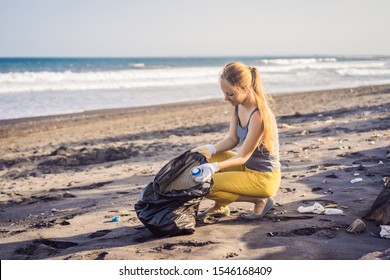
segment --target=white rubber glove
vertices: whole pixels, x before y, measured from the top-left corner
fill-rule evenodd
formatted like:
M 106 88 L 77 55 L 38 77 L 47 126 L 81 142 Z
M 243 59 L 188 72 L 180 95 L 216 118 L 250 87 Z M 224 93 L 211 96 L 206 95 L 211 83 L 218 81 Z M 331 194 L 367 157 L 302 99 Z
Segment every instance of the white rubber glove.
M 195 148 L 190 151 L 193 152 L 198 152 L 200 153 L 208 159 L 211 158 L 212 155 L 216 153 L 216 149 L 214 145 L 206 144 L 208 145 L 203 145 Z
M 219 171 L 219 164 L 216 162 L 212 163 L 208 163 L 204 164 L 193 168 L 197 168 L 201 170 L 201 175 L 194 177 L 194 181 L 200 183 L 201 183 L 209 179 L 213 176 L 213 174 Z

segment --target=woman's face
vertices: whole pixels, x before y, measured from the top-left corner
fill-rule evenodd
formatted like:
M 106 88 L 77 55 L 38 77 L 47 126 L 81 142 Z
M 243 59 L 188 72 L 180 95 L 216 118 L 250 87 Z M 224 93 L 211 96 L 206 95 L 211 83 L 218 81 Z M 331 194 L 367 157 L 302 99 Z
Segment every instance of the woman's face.
M 229 82 L 227 80 L 223 79 L 222 79 L 220 83 L 220 85 L 221 89 L 224 94 L 225 98 L 225 101 L 227 101 L 231 103 L 234 106 L 241 104 L 247 97 L 247 93 L 243 90 L 237 90 L 237 88 L 233 88 Z

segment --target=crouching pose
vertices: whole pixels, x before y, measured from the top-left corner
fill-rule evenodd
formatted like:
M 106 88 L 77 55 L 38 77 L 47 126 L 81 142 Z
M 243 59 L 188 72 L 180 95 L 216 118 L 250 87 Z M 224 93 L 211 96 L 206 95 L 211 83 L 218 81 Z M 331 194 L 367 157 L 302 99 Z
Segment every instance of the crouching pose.
M 244 216 L 245 220 L 263 216 L 270 210 L 275 203 L 273 197 L 278 191 L 281 180 L 281 175 L 279 157 L 279 144 L 276 120 L 270 108 L 266 97 L 263 92 L 258 69 L 238 62 L 226 64 L 220 77 L 220 86 L 226 101 L 231 102 L 231 116 L 229 132 L 225 138 L 214 145 L 209 144 L 198 147 L 191 151 L 202 153 L 210 162 L 200 167 L 208 170 L 207 174 L 212 174 L 214 181 L 214 185 L 211 191 L 206 197 L 215 201 L 214 206 L 199 215 L 204 216 L 217 213 L 221 215 L 230 215 L 228 204 L 235 202 L 249 202 L 254 204 L 254 212 Z M 241 144 L 237 153 L 230 150 Z

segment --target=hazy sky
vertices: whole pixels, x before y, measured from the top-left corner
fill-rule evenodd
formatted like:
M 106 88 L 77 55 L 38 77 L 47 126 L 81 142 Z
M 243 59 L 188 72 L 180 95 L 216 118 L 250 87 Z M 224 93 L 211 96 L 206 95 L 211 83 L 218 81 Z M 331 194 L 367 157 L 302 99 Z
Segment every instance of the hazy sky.
M 347 55 L 390 55 L 390 0 L 190 0 L 23 0 L 0 0 L 0 56 L 156 56 L 290 55 L 312 54 Z

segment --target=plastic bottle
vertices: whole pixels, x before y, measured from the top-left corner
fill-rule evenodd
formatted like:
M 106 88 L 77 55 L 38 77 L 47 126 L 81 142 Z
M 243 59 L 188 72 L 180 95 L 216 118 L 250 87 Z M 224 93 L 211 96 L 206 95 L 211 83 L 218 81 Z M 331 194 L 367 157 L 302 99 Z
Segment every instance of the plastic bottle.
M 205 168 L 200 168 L 196 167 L 191 170 L 191 175 L 194 181 L 198 183 L 202 183 L 209 179 L 210 178 L 212 174 L 211 174 L 209 169 Z
M 340 209 L 332 208 L 326 208 L 324 214 L 327 215 L 343 215 L 344 213 L 344 211 Z
M 202 176 L 203 172 L 204 171 L 200 168 L 195 167 L 195 169 L 194 167 L 191 171 L 191 175 L 194 181 L 196 181 L 196 179 Z

